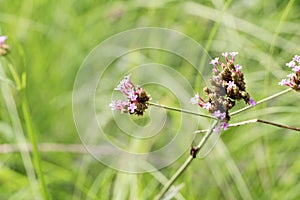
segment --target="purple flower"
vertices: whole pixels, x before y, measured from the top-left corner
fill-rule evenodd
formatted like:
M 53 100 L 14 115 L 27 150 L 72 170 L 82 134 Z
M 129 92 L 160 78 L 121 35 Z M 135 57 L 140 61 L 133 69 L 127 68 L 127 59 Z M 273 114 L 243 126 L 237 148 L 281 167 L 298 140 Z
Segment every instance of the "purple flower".
M 146 92 L 139 86 L 136 88 L 130 79 L 130 75 L 128 75 L 123 78 L 115 89 L 116 90 L 120 91 L 125 96 L 126 100 L 125 102 L 121 101 L 122 100 L 115 101 L 113 100 L 109 105 L 109 107 L 113 110 L 119 110 L 122 112 L 131 113 L 129 114 L 143 115 L 143 114 L 148 107 L 148 101 L 150 100 L 150 96 L 148 96 Z
M 228 62 L 229 62 L 228 56 L 228 52 L 223 52 L 222 55 L 225 59 L 227 63 Z
M 219 57 L 217 57 L 212 60 L 211 61 L 209 64 L 211 64 L 215 66 L 215 65 L 219 63 Z
M 283 79 L 277 84 L 281 86 L 288 84 L 286 83 L 290 82 L 286 80 L 288 79 Z
M 7 36 L 0 36 L 0 55 L 4 56 L 5 55 L 9 53 L 10 50 L 9 46 L 4 42 L 7 40 Z
M 211 110 L 212 106 L 210 102 L 206 102 L 208 103 L 204 103 L 203 106 L 204 109 Z
M 236 70 L 239 71 L 242 69 L 242 66 L 238 64 L 236 64 L 235 67 Z
M 299 65 L 300 63 L 300 56 L 299 55 L 295 55 L 294 54 L 293 61 L 296 61 Z
M 123 112 L 126 111 L 126 107 L 128 107 L 128 103 L 129 103 L 128 101 L 124 102 L 120 100 L 116 101 L 113 100 L 109 105 L 109 107 L 113 110 L 118 110 Z
M 224 122 L 222 122 L 221 121 L 220 126 L 223 130 L 227 130 L 228 126 L 228 123 Z
M 295 62 L 293 61 L 289 61 L 291 62 L 286 63 L 286 66 L 290 68 L 293 68 L 295 66 Z
M 215 117 L 221 120 L 224 120 L 226 116 L 226 112 L 222 112 L 219 110 L 218 110 L 214 112 L 213 115 Z
M 0 45 L 1 47 L 4 43 L 5 44 L 6 39 L 7 41 L 7 36 L 0 36 Z
M 249 103 L 251 106 L 255 106 L 256 104 L 256 103 L 251 97 L 249 100 Z
M 292 70 L 297 73 L 299 73 L 300 71 L 300 66 L 294 66 Z
M 232 58 L 232 62 L 234 62 L 235 58 L 235 56 L 239 53 L 237 52 L 231 52 L 228 54 L 230 54 Z
M 193 104 L 198 104 L 200 99 L 200 97 L 198 93 L 196 93 L 194 97 L 190 99 L 190 102 Z
M 235 81 L 229 81 L 227 84 L 229 90 L 233 90 L 231 89 L 237 85 L 233 82 Z
M 295 55 L 291 61 L 287 63 L 286 64 L 287 67 L 292 68 L 292 71 L 295 72 L 288 75 L 287 74 L 288 79 L 282 79 L 278 84 L 281 86 L 285 85 L 286 86 L 291 88 L 297 91 L 299 91 L 300 85 L 300 56 L 296 55 Z
M 129 109 L 130 113 L 134 113 L 136 108 L 138 107 L 133 103 L 130 103 L 129 107 L 128 105 L 128 111 Z
M 127 92 L 126 94 L 128 99 L 129 98 L 131 101 L 136 101 L 138 96 L 137 96 L 134 88 L 130 88 Z
M 221 127 L 220 126 L 216 126 L 213 130 L 215 132 L 219 134 L 221 131 Z

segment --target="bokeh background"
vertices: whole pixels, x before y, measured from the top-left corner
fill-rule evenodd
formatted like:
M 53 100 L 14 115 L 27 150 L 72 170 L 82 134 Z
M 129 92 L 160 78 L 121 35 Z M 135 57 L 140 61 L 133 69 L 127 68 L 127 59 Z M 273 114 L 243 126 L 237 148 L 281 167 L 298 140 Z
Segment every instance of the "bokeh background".
M 133 28 L 144 27 L 160 27 L 172 29 L 182 32 L 202 45 L 212 57 L 220 56 L 223 51 L 238 51 L 237 63 L 243 66 L 248 91 L 254 99 L 258 100 L 285 89 L 277 85 L 279 81 L 291 72 L 285 65 L 295 54 L 299 54 L 300 34 L 300 5 L 298 1 L 260 0 L 225 1 L 221 0 L 201 1 L 180 1 L 172 0 L 148 1 L 140 0 L 118 1 L 45 1 L 0 0 L 0 22 L 2 34 L 9 37 L 7 42 L 11 47 L 12 51 L 10 55 L 19 74 L 26 72 L 27 78 L 26 91 L 37 140 L 40 145 L 41 163 L 49 195 L 54 199 L 153 199 L 163 186 L 190 153 L 188 151 L 171 165 L 153 173 L 136 174 L 120 172 L 102 164 L 85 151 L 76 130 L 72 110 L 72 90 L 77 71 L 90 51 L 101 42 L 113 35 Z M 175 183 L 179 193 L 173 199 L 300 199 L 300 172 L 299 147 L 300 137 L 298 132 L 260 124 L 252 124 L 230 129 L 223 133 L 213 151 L 204 159 L 195 159 L 193 163 Z M 31 189 L 30 179 L 26 173 L 26 166 L 16 145 L 18 140 L 12 130 L 13 121 L 9 117 L 2 95 L 1 100 L 0 143 L 0 199 L 33 199 L 38 196 Z M 279 123 L 300 127 L 299 93 L 291 92 L 285 95 L 233 117 L 231 123 L 254 118 L 259 118 Z M 192 85 L 197 79 L 188 64 L 163 52 L 146 52 L 142 55 L 138 54 L 126 59 L 128 69 L 134 68 L 137 62 L 162 62 L 189 76 Z M 152 98 L 164 96 L 163 103 L 173 106 L 178 106 L 177 100 L 164 89 L 149 88 Z M 169 123 L 165 123 L 167 137 L 172 136 L 172 130 L 176 128 L 179 113 L 168 113 Z M 106 83 L 114 87 L 122 77 L 121 73 Z M 147 120 L 133 119 L 140 124 L 147 123 Z M 13 96 L 18 106 L 19 98 L 17 93 Z M 195 89 L 201 93 L 201 87 L 195 85 Z M 239 103 L 238 108 L 244 107 L 244 103 Z M 139 82 L 143 82 L 143 77 L 138 77 Z M 28 135 L 25 130 L 25 136 L 29 143 Z M 111 126 L 112 132 L 116 128 Z

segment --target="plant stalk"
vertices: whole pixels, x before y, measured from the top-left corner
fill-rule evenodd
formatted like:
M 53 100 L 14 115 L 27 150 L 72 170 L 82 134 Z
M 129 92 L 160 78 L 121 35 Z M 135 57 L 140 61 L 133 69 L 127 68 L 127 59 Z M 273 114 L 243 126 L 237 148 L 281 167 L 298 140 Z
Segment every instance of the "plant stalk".
M 175 173 L 167 183 L 156 197 L 155 200 L 159 200 L 162 199 L 165 194 L 173 184 L 185 170 L 192 162 L 194 158 L 191 154 L 186 160 Z M 213 132 L 213 130 L 217 124 L 218 123 L 217 119 L 212 125 L 212 127 L 210 128 L 202 139 L 194 149 L 196 150 L 196 154 L 198 154 L 201 149 L 202 149 L 204 145 L 207 141 L 210 136 Z
M 274 94 L 275 95 L 272 95 L 259 101 L 257 101 L 255 106 L 263 103 L 273 99 L 280 96 L 293 90 L 292 88 L 289 88 L 285 90 Z M 253 107 L 255 107 L 250 105 L 248 106 L 247 106 L 243 108 L 238 110 L 231 113 L 230 112 L 230 116 L 233 116 L 239 113 L 249 109 Z
M 214 116 L 204 114 L 198 113 L 191 111 L 181 109 L 177 108 L 164 105 L 160 104 L 157 104 L 152 102 L 148 102 L 148 104 L 159 108 L 162 108 L 174 111 L 185 113 L 197 116 L 213 119 L 217 120 L 217 118 L 213 117 Z

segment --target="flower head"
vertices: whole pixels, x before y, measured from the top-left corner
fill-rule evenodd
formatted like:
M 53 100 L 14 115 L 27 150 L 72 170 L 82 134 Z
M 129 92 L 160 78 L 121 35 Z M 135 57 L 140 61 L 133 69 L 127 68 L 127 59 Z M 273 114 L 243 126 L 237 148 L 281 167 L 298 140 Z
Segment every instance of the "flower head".
M 7 41 L 7 36 L 0 36 L 0 46 L 4 44 L 5 44 L 6 39 Z
M 122 112 L 127 113 L 139 115 L 143 115 L 145 111 L 148 107 L 148 101 L 150 100 L 150 96 L 140 87 L 139 86 L 135 87 L 135 85 L 131 82 L 130 77 L 130 75 L 128 75 L 123 78 L 115 89 L 119 91 L 123 94 L 126 99 L 126 101 L 118 100 L 117 101 L 113 100 L 109 105 L 112 110 L 118 110 Z
M 221 129 L 226 130 L 230 119 L 229 110 L 234 107 L 237 101 L 242 99 L 248 104 L 253 106 L 257 104 L 250 96 L 246 91 L 246 84 L 244 80 L 244 75 L 241 70 L 243 66 L 234 63 L 236 55 L 238 55 L 238 52 L 225 52 L 221 54 L 225 59 L 225 63 L 220 62 L 218 57 L 214 59 L 210 62 L 213 66 L 211 82 L 212 88 L 205 87 L 204 90 L 208 97 L 207 101 L 200 97 L 198 93 L 191 99 L 191 103 L 196 104 L 203 108 L 208 110 L 212 115 L 220 121 L 219 125 L 214 129 L 218 133 Z
M 218 63 L 219 63 L 219 57 L 214 58 L 216 59 L 211 60 L 210 64 L 215 65 Z
M 9 53 L 10 48 L 9 47 L 5 42 L 7 40 L 7 36 L 0 36 L 0 55 L 4 55 L 3 56 Z
M 297 91 L 300 91 L 300 56 L 296 55 L 295 55 L 290 62 L 286 63 L 286 66 L 290 68 L 292 68 L 293 73 L 287 75 L 288 79 L 283 79 L 277 84 L 281 86 L 283 86 L 284 85 L 293 89 Z

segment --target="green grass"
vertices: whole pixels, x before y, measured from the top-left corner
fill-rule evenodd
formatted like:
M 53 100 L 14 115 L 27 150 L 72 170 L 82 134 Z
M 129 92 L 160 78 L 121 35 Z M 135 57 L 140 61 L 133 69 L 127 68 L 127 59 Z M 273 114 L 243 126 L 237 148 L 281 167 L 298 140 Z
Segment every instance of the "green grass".
M 0 130 L 0 199 L 46 199 L 46 195 L 53 199 L 153 199 L 188 156 L 188 151 L 171 165 L 154 173 L 133 174 L 117 171 L 101 163 L 84 151 L 73 120 L 72 103 L 72 91 L 77 72 L 86 57 L 96 45 L 113 35 L 133 28 L 144 27 L 162 27 L 180 31 L 206 47 L 211 57 L 219 56 L 223 51 L 238 51 L 237 63 L 243 66 L 248 91 L 256 101 L 285 89 L 276 84 L 289 73 L 285 65 L 295 54 L 299 54 L 300 33 L 300 4 L 296 1 L 227 1 L 177 1 L 173 0 L 151 1 L 130 0 L 125 2 L 119 1 L 41 1 L 1 0 L 0 5 L 0 20 L 1 32 L 9 37 L 7 42 L 11 48 L 10 58 L 20 78 L 25 71 L 27 83 L 21 95 L 13 85 L 21 86 L 24 82 L 16 80 L 3 59 L 1 67 Z M 226 130 L 209 156 L 204 159 L 196 159 L 175 183 L 175 186 L 183 185 L 175 199 L 300 199 L 300 161 L 298 160 L 300 136 L 297 132 L 261 124 L 251 124 Z M 113 119 L 105 112 L 111 97 L 112 90 L 124 75 L 138 65 L 155 62 L 170 66 L 185 77 L 190 84 L 197 83 L 194 69 L 184 60 L 164 51 L 141 50 L 117 59 L 104 73 L 96 93 L 98 118 L 105 119 L 105 131 L 111 133 L 111 138 L 117 140 L 119 135 Z M 254 118 L 259 118 L 279 123 L 300 127 L 299 93 L 291 92 L 280 97 L 234 116 L 231 123 Z M 157 137 L 161 140 L 153 146 L 145 141 L 140 142 L 126 137 L 119 146 L 131 150 L 144 151 L 164 145 L 174 134 L 181 122 L 178 113 L 167 112 L 168 119 L 164 128 Z M 172 106 L 179 106 L 175 94 L 162 87 L 157 89 L 146 84 L 153 101 Z M 25 147 L 17 150 L 24 141 L 31 143 L 31 135 L 40 147 L 38 151 L 27 152 Z M 151 75 L 147 74 L 131 77 L 137 82 L 150 81 Z M 22 113 L 23 92 L 26 96 L 28 101 L 28 110 Z M 146 122 L 134 118 L 137 124 Z M 200 128 L 207 128 L 204 121 Z M 239 102 L 238 107 L 242 108 L 244 104 Z M 202 95 L 201 87 L 196 85 Z M 42 189 L 44 181 L 46 189 Z

